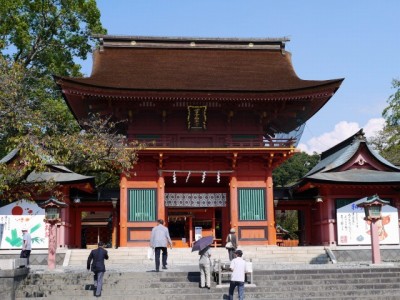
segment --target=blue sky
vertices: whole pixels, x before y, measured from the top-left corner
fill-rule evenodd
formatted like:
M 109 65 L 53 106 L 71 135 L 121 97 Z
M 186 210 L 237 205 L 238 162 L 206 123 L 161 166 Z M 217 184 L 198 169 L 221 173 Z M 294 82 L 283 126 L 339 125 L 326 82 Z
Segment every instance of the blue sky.
M 391 84 L 393 78 L 400 79 L 400 28 L 399 24 L 400 0 L 337 0 L 333 1 L 313 0 L 289 0 L 283 1 L 251 0 L 100 0 L 97 1 L 103 26 L 108 30 L 108 34 L 123 35 L 158 36 L 211 37 L 252 37 L 265 38 L 288 37 L 292 40 L 287 45 L 287 50 L 291 52 L 294 68 L 301 79 L 318 80 L 346 78 L 341 87 L 333 98 L 308 122 L 301 141 L 300 148 L 309 152 L 321 152 L 353 134 L 360 128 L 364 128 L 368 137 L 383 125 L 381 113 L 389 96 L 394 93 Z M 91 69 L 91 57 L 83 65 L 83 72 L 89 76 Z

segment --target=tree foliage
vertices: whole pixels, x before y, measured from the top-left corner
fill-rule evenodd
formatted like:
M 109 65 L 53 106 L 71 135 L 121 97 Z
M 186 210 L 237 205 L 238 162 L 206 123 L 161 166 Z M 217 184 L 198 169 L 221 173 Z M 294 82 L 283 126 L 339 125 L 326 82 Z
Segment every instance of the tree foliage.
M 394 79 L 392 82 L 392 88 L 396 90 L 395 93 L 390 96 L 387 101 L 389 105 L 384 109 L 382 114 L 386 121 L 388 127 L 396 126 L 400 126 L 400 80 Z
M 293 184 L 304 176 L 309 171 L 319 162 L 319 155 L 315 153 L 312 156 L 304 152 L 294 153 L 294 155 L 273 171 L 273 178 L 275 187 L 284 187 Z
M 0 50 L 14 61 L 29 69 L 35 69 L 40 77 L 50 77 L 54 74 L 69 76 L 75 76 L 79 75 L 80 66 L 74 62 L 74 58 L 86 59 L 93 45 L 93 40 L 91 36 L 94 33 L 106 33 L 100 22 L 100 13 L 94 0 L 0 0 Z
M 104 185 L 116 178 L 123 172 L 128 177 L 137 160 L 137 150 L 143 147 L 135 142 L 128 142 L 125 136 L 119 135 L 116 128 L 118 124 L 112 122 L 107 118 L 101 118 L 94 114 L 80 124 L 81 130 L 61 130 L 58 123 L 47 117 L 48 110 L 38 108 L 35 101 L 31 101 L 30 95 L 34 91 L 27 86 L 26 82 L 31 82 L 31 72 L 20 65 L 10 63 L 0 57 L 0 108 L 1 120 L 0 127 L 1 133 L 11 129 L 13 133 L 7 139 L 9 149 L 19 149 L 19 157 L 11 166 L 0 162 L 0 198 L 9 199 L 19 197 L 30 198 L 39 193 L 55 190 L 55 182 L 28 185 L 25 180 L 32 171 L 42 172 L 46 170 L 49 164 L 62 164 L 79 173 L 98 177 L 102 180 L 97 182 L 98 187 Z M 41 85 L 32 87 L 41 89 Z
M 385 119 L 386 123 L 384 128 L 375 136 L 370 139 L 370 141 L 374 146 L 377 151 L 385 158 L 391 162 L 396 165 L 400 165 L 400 80 L 393 79 L 392 86 L 395 90 L 394 94 L 393 94 L 387 99 L 388 105 L 383 111 L 382 115 Z
M 284 229 L 288 231 L 287 233 L 283 235 L 283 239 L 298 239 L 298 230 L 299 232 L 298 223 L 298 211 L 296 210 L 287 210 L 283 211 L 277 211 L 276 218 L 276 223 L 279 225 Z
M 117 181 L 121 173 L 129 174 L 137 160 L 137 152 L 143 145 L 128 141 L 125 137 L 118 134 L 116 128 L 118 124 L 111 122 L 109 118 L 100 118 L 93 114 L 79 124 L 74 119 L 55 84 L 51 75 L 80 76 L 80 65 L 75 62 L 76 58 L 85 59 L 94 45 L 91 34 L 106 33 L 100 22 L 100 13 L 94 0 L 0 0 L 0 151 L 1 157 L 13 149 L 19 149 L 19 158 L 10 164 L 0 163 L 0 199 L 32 198 L 39 193 L 55 191 L 57 187 L 54 182 L 35 184 L 26 184 L 26 178 L 34 170 L 38 172 L 45 171 L 49 164 L 62 164 L 74 171 L 86 175 L 93 175 L 100 179 L 96 182 L 98 186 Z

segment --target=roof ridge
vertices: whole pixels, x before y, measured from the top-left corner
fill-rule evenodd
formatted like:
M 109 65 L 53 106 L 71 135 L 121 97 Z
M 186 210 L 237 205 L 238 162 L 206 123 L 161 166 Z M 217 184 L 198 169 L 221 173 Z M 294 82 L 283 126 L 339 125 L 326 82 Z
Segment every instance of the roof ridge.
M 362 127 L 361 129 L 354 134 L 348 138 L 339 143 L 325 151 L 321 153 L 321 160 L 322 160 L 336 152 L 343 148 L 347 147 L 348 146 L 353 143 L 356 139 L 361 141 L 362 140 L 366 141 L 365 136 L 365 134 Z

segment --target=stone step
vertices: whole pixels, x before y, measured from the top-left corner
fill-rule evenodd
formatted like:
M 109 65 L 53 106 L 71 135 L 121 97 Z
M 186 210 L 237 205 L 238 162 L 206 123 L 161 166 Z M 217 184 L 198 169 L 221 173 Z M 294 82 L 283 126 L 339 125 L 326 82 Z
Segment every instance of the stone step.
M 372 286 L 376 289 L 382 290 L 389 289 L 396 289 L 400 291 L 400 283 L 396 282 L 372 282 L 372 280 L 363 282 L 355 281 L 344 282 L 343 280 L 332 281 L 324 280 L 317 281 L 312 284 L 306 281 L 302 283 L 291 281 L 286 282 L 282 281 L 274 284 L 260 284 L 260 281 L 255 280 L 256 287 L 249 287 L 249 291 L 253 293 L 261 292 L 268 293 L 273 293 L 277 290 L 281 290 L 283 285 L 285 288 L 285 293 L 300 291 L 304 292 L 309 291 L 316 292 L 339 291 L 365 290 Z M 199 281 L 193 282 L 149 282 L 145 283 L 141 282 L 136 282 L 132 285 L 132 281 L 116 282 L 111 282 L 104 280 L 104 295 L 111 293 L 114 295 L 125 294 L 135 294 L 137 289 L 147 293 L 152 290 L 157 289 L 166 289 L 172 291 L 174 290 L 180 293 L 190 294 L 193 289 L 197 290 L 199 286 Z M 29 287 L 29 293 L 37 293 L 41 292 L 50 295 L 59 295 L 79 293 L 87 286 L 91 286 L 88 280 L 86 284 L 73 284 L 59 283 L 50 285 L 43 283 L 43 286 L 31 285 L 25 287 Z M 216 284 L 212 284 L 213 289 L 216 288 Z M 199 292 L 206 291 L 203 289 L 199 289 Z
M 280 284 L 283 282 L 289 282 L 294 284 L 298 282 L 310 284 L 335 282 L 340 283 L 346 282 L 351 283 L 362 283 L 374 281 L 377 283 L 392 282 L 397 282 L 400 278 L 400 271 L 394 272 L 390 272 L 390 278 L 387 272 L 373 273 L 344 273 L 340 272 L 321 274 L 265 274 L 255 270 L 253 277 L 258 286 Z M 153 282 L 153 279 L 156 279 L 162 283 L 169 282 L 198 282 L 200 277 L 199 273 L 193 274 L 184 274 L 182 273 L 176 274 L 172 272 L 165 272 L 157 273 L 151 272 L 152 276 L 148 275 L 150 273 L 131 272 L 133 273 L 112 273 L 106 272 L 104 278 L 105 282 L 117 282 L 121 284 L 128 283 L 133 280 L 137 283 L 142 283 Z M 66 284 L 71 285 L 80 285 L 84 282 L 92 280 L 92 273 L 87 272 L 83 274 L 69 274 L 69 276 L 53 276 L 41 276 L 37 275 L 33 276 L 27 276 L 25 280 L 25 285 L 36 285 L 39 281 L 41 284 L 54 285 L 62 285 Z
M 386 289 L 381 291 L 361 290 L 357 289 L 344 291 L 342 290 L 318 291 L 287 291 L 283 292 L 279 290 L 274 292 L 267 293 L 264 291 L 251 291 L 250 288 L 245 288 L 246 299 L 343 299 L 347 298 L 354 299 L 373 299 L 368 297 L 374 296 L 374 299 L 397 299 L 400 291 L 399 289 Z M 126 291 L 112 291 L 108 292 L 105 286 L 102 295 L 102 299 L 115 299 L 116 296 L 120 299 L 172 299 L 176 300 L 183 299 L 226 299 L 228 287 L 222 291 L 208 291 L 203 293 L 197 288 L 192 288 L 190 294 L 187 290 L 153 289 L 149 291 L 144 290 L 140 291 L 135 290 L 134 292 L 130 291 L 128 295 Z M 55 293 L 48 295 L 42 293 L 30 294 L 23 296 L 16 295 L 16 299 L 26 299 L 34 297 L 39 299 L 42 295 L 47 299 L 80 299 L 93 298 L 93 292 L 82 293 L 82 291 L 77 291 L 76 293 L 66 292 L 59 294 Z
M 275 246 L 265 247 L 245 246 L 240 248 L 244 251 L 244 259 L 250 259 L 255 263 L 270 264 L 285 263 L 326 264 L 330 262 L 328 257 L 323 247 L 279 247 Z M 142 247 L 138 248 L 128 248 L 108 249 L 110 259 L 106 263 L 106 265 L 135 263 L 144 264 L 150 263 L 147 257 L 147 247 Z M 168 260 L 171 265 L 178 264 L 176 265 L 196 264 L 198 260 L 198 252 L 192 253 L 190 248 L 176 248 L 168 251 Z M 87 249 L 72 250 L 69 256 L 68 265 L 74 266 L 86 264 L 87 258 L 91 250 Z M 227 250 L 223 248 L 212 248 L 212 259 L 225 261 L 228 257 Z
M 384 295 L 376 296 L 375 295 L 369 296 L 364 293 L 359 296 L 353 295 L 348 296 L 344 295 L 326 297 L 302 297 L 298 295 L 294 297 L 288 298 L 284 298 L 279 292 L 274 295 L 269 295 L 265 296 L 263 293 L 255 294 L 250 294 L 245 290 L 245 295 L 246 299 L 279 299 L 302 300 L 306 299 L 313 300 L 328 300 L 326 299 L 335 300 L 399 300 L 399 296 L 392 296 L 397 292 L 395 291 L 389 292 Z M 129 295 L 119 296 L 117 300 L 204 300 L 204 295 L 192 295 L 188 297 L 180 295 L 169 297 L 171 296 L 161 296 L 156 294 L 154 295 L 139 296 Z M 89 296 L 61 296 L 35 297 L 35 299 L 52 300 L 80 300 L 93 299 L 93 293 Z M 228 292 L 226 291 L 221 293 L 215 294 L 208 294 L 206 298 L 211 300 L 216 299 L 228 299 Z M 103 295 L 100 299 L 105 300 L 115 300 L 115 296 L 107 296 Z M 18 300 L 29 298 L 14 298 Z
M 295 298 L 299 296 L 309 299 L 319 298 L 326 299 L 344 299 L 351 296 L 355 297 L 373 295 L 381 299 L 400 294 L 400 286 L 398 282 L 400 277 L 400 268 L 388 268 L 370 269 L 366 268 L 355 270 L 351 269 L 313 270 L 263 271 L 254 273 L 256 287 L 246 287 L 246 299 L 260 298 L 265 299 L 274 299 L 279 289 L 280 299 Z M 155 292 L 160 299 L 200 299 L 195 295 L 207 296 L 208 299 L 221 299 L 224 295 L 219 288 L 215 288 L 215 282 L 211 291 L 198 288 L 199 272 L 143 273 L 138 272 L 134 273 L 105 273 L 103 298 L 109 296 L 116 296 L 121 299 L 128 295 L 133 299 L 150 299 Z M 67 295 L 72 299 L 76 297 L 89 297 L 91 293 L 90 289 L 92 277 L 89 272 L 72 274 L 65 273 L 59 274 L 29 274 L 24 284 L 15 291 L 17 299 L 46 296 L 55 297 L 63 297 Z

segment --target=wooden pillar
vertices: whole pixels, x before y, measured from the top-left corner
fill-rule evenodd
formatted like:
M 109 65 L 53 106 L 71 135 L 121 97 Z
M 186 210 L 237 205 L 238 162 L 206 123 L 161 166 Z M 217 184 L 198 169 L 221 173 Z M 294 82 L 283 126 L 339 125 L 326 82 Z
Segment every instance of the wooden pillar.
M 216 225 L 215 216 L 215 208 L 213 208 L 215 207 L 211 208 L 212 212 L 212 234 L 214 238 L 216 237 L 215 230 Z
M 61 210 L 60 214 L 61 218 L 61 222 L 58 223 L 56 227 L 57 232 L 57 241 L 56 246 L 57 248 L 61 247 L 62 248 L 66 247 L 70 245 L 69 238 L 69 232 L 70 218 L 69 213 L 70 207 L 69 197 L 65 202 L 69 206 Z M 69 187 L 65 185 L 62 189 L 62 192 L 65 196 L 69 195 Z
M 75 227 L 74 244 L 77 248 L 81 248 L 82 246 L 81 240 L 82 236 L 81 237 L 82 231 L 82 226 L 81 213 L 82 211 L 78 206 L 75 210 Z
M 120 246 L 125 247 L 127 246 L 127 211 L 128 207 L 127 192 L 127 181 L 126 177 L 122 174 L 120 185 L 120 214 L 119 212 L 120 220 L 120 230 L 119 234 L 120 238 Z
M 327 197 L 326 196 L 324 201 L 328 202 L 327 203 L 327 207 L 328 213 L 327 217 L 328 223 L 329 240 L 328 241 L 330 246 L 336 244 L 335 231 L 335 209 L 334 200 Z
M 158 188 L 157 197 L 157 204 L 158 210 L 157 215 L 158 215 L 157 219 L 163 219 L 165 222 L 166 227 L 168 223 L 168 222 L 166 214 L 165 205 L 164 198 L 165 200 L 165 181 L 163 175 L 160 175 L 158 179 L 158 183 L 157 184 Z
M 234 228 L 238 229 L 238 220 L 239 218 L 238 213 L 238 209 L 237 188 L 237 179 L 236 174 L 232 174 L 230 181 L 230 228 Z M 237 230 L 237 234 L 239 237 L 239 230 Z
M 268 235 L 268 244 L 271 245 L 276 245 L 276 231 L 274 213 L 274 202 L 273 189 L 272 170 L 270 167 L 267 171 L 266 176 L 266 199 L 267 219 L 267 223 L 268 229 L 267 227 Z
M 214 242 L 214 247 L 216 247 L 216 243 L 215 239 L 216 237 L 215 230 L 216 226 L 215 213 L 215 209 L 213 206 L 212 211 L 212 235 L 214 238 L 215 244 Z
M 189 246 L 192 247 L 193 237 L 193 223 L 192 218 L 194 217 L 190 216 L 189 219 Z
M 312 220 L 311 214 L 311 210 L 312 210 L 311 206 L 308 206 L 307 209 L 304 210 L 304 216 L 305 220 L 304 221 L 305 227 L 303 230 L 305 231 L 304 238 L 304 245 L 301 246 L 307 246 L 311 245 L 312 228 L 312 224 L 311 220 Z
M 225 243 L 225 240 L 228 234 L 229 234 L 230 224 L 229 207 L 230 207 L 228 201 L 229 203 L 229 199 L 227 199 L 227 202 L 226 207 L 223 207 L 222 212 L 221 220 L 222 222 L 221 227 L 222 225 L 222 234 L 221 232 L 222 245 L 226 244 Z
M 113 207 L 112 216 L 112 248 L 117 248 L 117 233 L 118 225 L 117 208 L 115 207 Z

